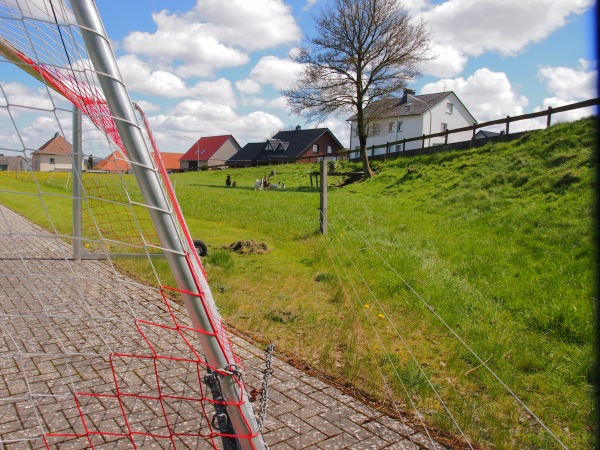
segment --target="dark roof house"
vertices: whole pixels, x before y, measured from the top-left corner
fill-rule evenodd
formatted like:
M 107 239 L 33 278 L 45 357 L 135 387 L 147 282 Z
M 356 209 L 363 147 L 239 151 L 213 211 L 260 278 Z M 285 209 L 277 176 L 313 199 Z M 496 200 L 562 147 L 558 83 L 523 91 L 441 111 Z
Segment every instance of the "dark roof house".
M 233 166 L 249 165 L 253 163 L 286 162 L 314 162 L 322 158 L 336 158 L 343 146 L 328 128 L 319 128 L 303 130 L 298 126 L 293 130 L 279 132 L 265 142 L 257 143 L 250 143 L 243 147 L 241 151 L 228 160 L 228 165 Z
M 25 158 L 22 156 L 5 156 L 4 154 L 0 154 L 0 171 L 10 170 L 11 171 L 16 171 L 31 170 L 31 158 Z

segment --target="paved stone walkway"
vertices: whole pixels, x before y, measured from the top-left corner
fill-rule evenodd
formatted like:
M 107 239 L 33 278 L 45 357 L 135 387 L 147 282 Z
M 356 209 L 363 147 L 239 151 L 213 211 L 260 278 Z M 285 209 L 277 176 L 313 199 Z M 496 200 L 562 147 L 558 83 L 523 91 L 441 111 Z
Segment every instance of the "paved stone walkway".
M 110 449 L 133 448 L 130 439 L 121 435 L 127 425 L 132 431 L 137 448 L 214 448 L 209 441 L 191 435 L 203 430 L 197 405 L 189 401 L 168 402 L 170 392 L 181 400 L 201 396 L 203 387 L 195 370 L 176 360 L 158 361 L 165 367 L 155 368 L 153 358 L 129 358 L 127 354 L 150 355 L 148 341 L 156 352 L 170 354 L 183 359 L 191 352 L 181 339 L 154 326 L 144 326 L 145 320 L 156 322 L 169 315 L 158 290 L 141 284 L 119 273 L 106 261 L 71 261 L 71 247 L 0 205 L 0 446 L 10 449 L 45 448 L 44 435 L 50 448 L 71 449 L 95 448 Z M 274 357 L 267 416 L 263 436 L 270 449 L 442 449 L 446 448 L 419 432 L 370 408 L 333 387 Z M 245 379 L 248 389 L 261 388 L 264 352 L 238 337 L 232 337 L 234 347 L 246 367 Z M 119 406 L 114 395 L 117 383 L 122 394 L 136 389 L 135 401 Z M 157 389 L 156 374 L 161 369 L 160 391 L 164 395 L 162 412 L 151 398 Z M 168 418 L 170 429 L 179 435 L 174 439 L 150 437 L 148 433 L 165 437 L 164 417 Z M 186 312 L 171 303 L 178 321 L 186 321 Z M 129 423 L 124 425 L 122 408 L 128 409 Z M 134 324 L 136 320 L 144 330 L 146 342 Z M 104 434 L 86 433 L 90 426 Z M 73 395 L 82 391 L 95 396 Z M 111 360 L 110 354 L 124 354 Z

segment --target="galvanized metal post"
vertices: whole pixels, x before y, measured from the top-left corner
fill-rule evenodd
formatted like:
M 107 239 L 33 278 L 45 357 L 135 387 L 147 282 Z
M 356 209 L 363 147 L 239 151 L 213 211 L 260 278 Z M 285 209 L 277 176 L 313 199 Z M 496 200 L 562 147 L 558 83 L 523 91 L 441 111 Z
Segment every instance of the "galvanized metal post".
M 321 180 L 320 197 L 320 230 L 321 234 L 326 235 L 328 226 L 328 213 L 327 190 L 327 175 L 326 162 L 323 157 L 320 164 L 320 176 Z
M 73 259 L 77 261 L 82 259 L 82 175 L 82 123 L 81 112 L 73 105 L 73 134 L 72 138 L 73 144 L 72 173 L 73 177 L 72 192 L 73 196 L 72 205 L 73 210 L 72 214 L 73 222 Z
M 199 295 L 199 290 L 185 256 L 185 250 L 167 198 L 162 188 L 160 176 L 154 168 L 154 164 L 149 153 L 131 101 L 123 82 L 113 52 L 93 0 L 78 0 L 71 3 L 91 60 L 95 69 L 109 108 L 131 163 L 134 173 L 163 248 L 171 250 L 164 252 L 179 289 L 192 293 L 182 293 L 185 305 L 195 328 L 207 332 L 198 334 L 198 338 L 204 351 L 207 363 L 212 367 L 225 370 L 232 363 L 225 352 L 232 353 L 228 342 L 220 342 L 216 336 L 218 330 L 214 329 L 215 320 L 220 323 L 220 315 L 214 303 L 210 289 L 204 278 L 200 279 L 207 306 L 210 310 L 207 315 Z M 225 375 L 219 378 L 224 400 L 229 403 L 227 409 L 235 434 L 239 436 L 257 436 L 245 439 L 238 439 L 238 444 L 241 449 L 264 449 L 265 445 L 257 429 L 257 422 L 246 392 L 241 390 L 232 375 Z M 233 403 L 240 403 L 239 407 Z

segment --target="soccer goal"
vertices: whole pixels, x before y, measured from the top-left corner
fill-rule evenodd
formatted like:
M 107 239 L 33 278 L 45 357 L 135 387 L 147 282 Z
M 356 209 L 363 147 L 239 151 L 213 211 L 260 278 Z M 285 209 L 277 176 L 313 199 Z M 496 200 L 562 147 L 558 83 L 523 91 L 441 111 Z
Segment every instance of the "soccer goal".
M 101 447 L 108 444 L 123 447 L 265 448 L 242 378 L 243 368 L 235 354 L 217 310 L 199 257 L 142 109 L 131 101 L 93 0 L 70 2 L 55 0 L 4 0 L 0 2 L 0 154 L 9 162 L 0 175 L 0 328 L 2 333 L 0 414 L 5 424 L 0 430 L 0 444 L 21 444 L 35 448 L 56 448 L 68 443 L 75 448 Z

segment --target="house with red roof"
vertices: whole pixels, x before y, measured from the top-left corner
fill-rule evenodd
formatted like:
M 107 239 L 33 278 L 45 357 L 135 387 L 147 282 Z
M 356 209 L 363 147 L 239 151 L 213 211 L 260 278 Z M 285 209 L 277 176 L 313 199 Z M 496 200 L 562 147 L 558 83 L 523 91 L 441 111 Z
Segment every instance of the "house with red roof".
M 95 165 L 92 169 L 102 171 L 112 173 L 132 173 L 132 168 L 127 156 L 121 150 L 117 150 Z M 181 153 L 175 153 L 161 152 L 160 155 L 167 171 L 180 171 L 180 158 L 184 155 Z
M 224 166 L 231 157 L 241 150 L 241 147 L 232 135 L 224 135 L 220 136 L 202 137 L 195 143 L 189 149 L 180 159 L 180 169 L 183 171 L 192 171 L 219 166 Z
M 102 160 L 93 167 L 93 170 L 103 171 L 111 173 L 131 173 L 131 166 L 126 155 L 120 150 L 116 150 L 108 156 Z
M 57 132 L 52 138 L 31 154 L 33 170 L 42 172 L 49 171 L 68 171 L 72 170 L 73 151 L 72 146 L 66 139 Z M 82 158 L 82 171 L 84 167 L 84 162 Z
M 180 160 L 185 154 L 181 153 L 160 152 L 161 157 L 167 171 L 170 172 L 180 172 Z

